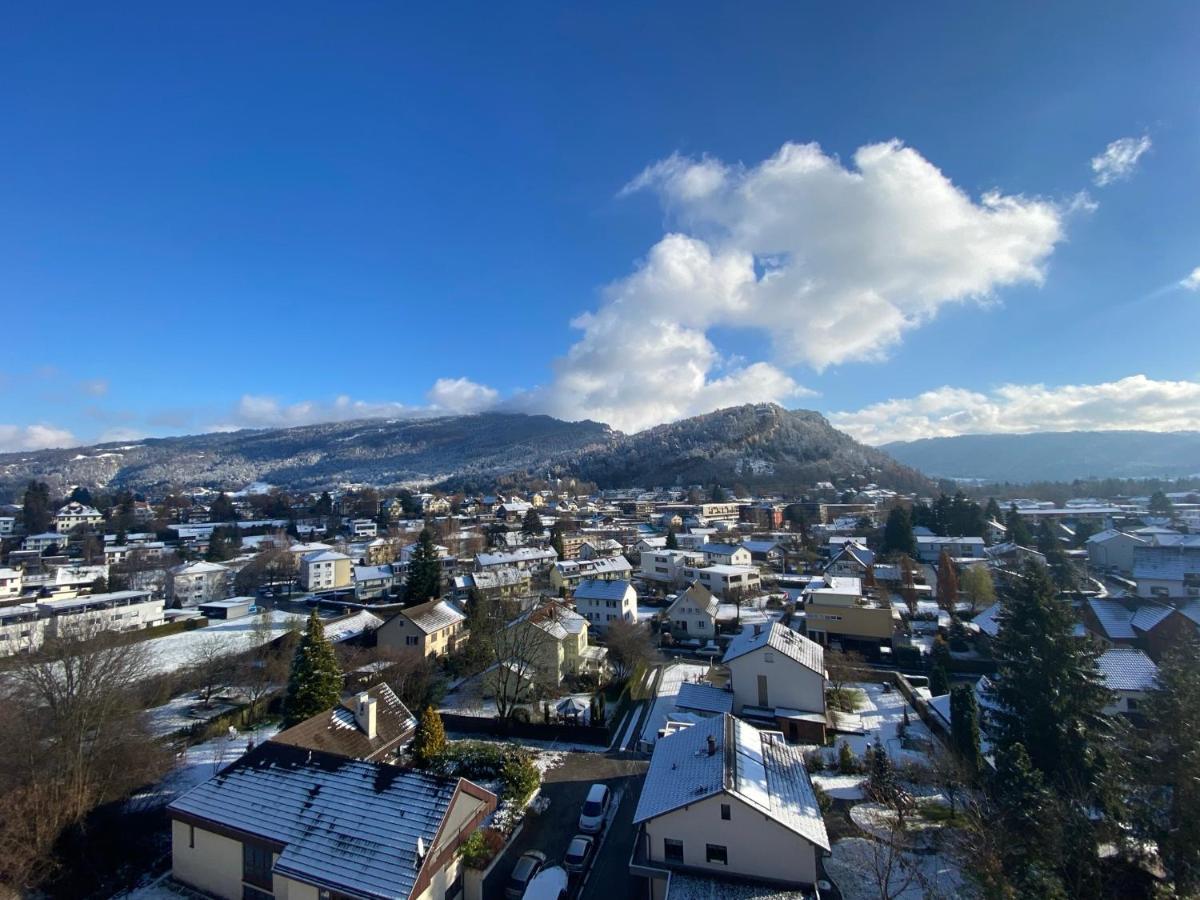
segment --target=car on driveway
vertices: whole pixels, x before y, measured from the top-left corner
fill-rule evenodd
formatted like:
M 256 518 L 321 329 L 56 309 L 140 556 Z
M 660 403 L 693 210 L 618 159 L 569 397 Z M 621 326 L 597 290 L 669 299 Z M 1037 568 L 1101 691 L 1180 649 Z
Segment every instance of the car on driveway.
M 585 871 L 590 863 L 595 847 L 595 839 L 586 835 L 576 835 L 571 841 L 564 856 L 563 866 L 568 873 L 579 874 Z
M 519 858 L 505 887 L 505 900 L 522 900 L 528 887 L 545 865 L 547 860 L 546 855 L 540 851 L 532 850 L 525 853 Z
M 579 820 L 579 830 L 587 834 L 596 834 L 603 830 L 605 820 L 611 804 L 611 792 L 605 784 L 592 784 L 582 808 Z

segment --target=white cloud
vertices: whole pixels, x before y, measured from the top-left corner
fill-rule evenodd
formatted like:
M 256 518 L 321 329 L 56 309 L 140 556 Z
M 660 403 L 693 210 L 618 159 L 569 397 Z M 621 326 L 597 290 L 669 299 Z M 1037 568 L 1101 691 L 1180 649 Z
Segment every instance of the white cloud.
M 889 441 L 983 433 L 1020 433 L 1042 431 L 1133 430 L 1168 431 L 1200 429 L 1200 382 L 1152 380 L 1140 374 L 1105 383 L 1061 386 L 1007 384 L 983 393 L 945 386 L 909 398 L 888 400 L 853 412 L 838 412 L 828 415 L 832 424 L 866 443 L 881 444 Z
M 434 409 L 456 414 L 475 413 L 496 405 L 499 394 L 495 389 L 472 381 L 464 377 L 458 378 L 439 378 L 427 394 L 427 399 Z
M 1152 143 L 1148 134 L 1139 138 L 1129 137 L 1121 138 L 1108 144 L 1103 152 L 1092 158 L 1091 163 L 1095 185 L 1105 186 L 1117 181 L 1128 179 L 1132 174 L 1141 156 L 1151 149 Z
M 1179 285 L 1185 289 L 1192 291 L 1200 291 L 1200 267 L 1197 267 L 1187 276 L 1179 282 Z
M 107 394 L 109 389 L 109 382 L 105 379 L 92 379 L 80 382 L 80 388 L 86 393 L 92 396 L 103 396 Z
M 23 426 L 17 425 L 0 424 L 0 451 L 25 451 L 74 446 L 80 443 L 69 430 L 46 424 L 36 424 Z
M 676 154 L 647 168 L 622 190 L 623 195 L 646 189 L 656 192 L 676 223 L 628 276 L 606 287 L 600 309 L 573 322 L 583 335 L 554 366 L 553 383 L 518 399 L 519 404 L 570 418 L 590 417 L 630 431 L 737 402 L 791 399 L 807 393 L 780 366 L 807 365 L 817 370 L 845 362 L 881 359 L 906 331 L 927 321 L 946 303 L 989 299 L 1001 286 L 1042 281 L 1046 259 L 1063 236 L 1063 220 L 1070 207 L 991 191 L 975 201 L 914 150 L 891 142 L 860 147 L 850 168 L 812 144 L 785 144 L 776 155 L 753 167 L 731 166 L 710 158 L 692 160 Z M 746 327 L 768 336 L 767 361 L 729 367 L 707 335 L 713 327 Z

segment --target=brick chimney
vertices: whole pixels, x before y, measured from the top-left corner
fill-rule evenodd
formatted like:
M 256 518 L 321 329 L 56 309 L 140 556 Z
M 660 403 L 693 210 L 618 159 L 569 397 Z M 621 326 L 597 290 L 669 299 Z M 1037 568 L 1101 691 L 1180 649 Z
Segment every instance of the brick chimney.
M 364 692 L 359 694 L 356 699 L 355 719 L 359 727 L 365 734 L 368 739 L 374 739 L 377 735 L 377 701 Z

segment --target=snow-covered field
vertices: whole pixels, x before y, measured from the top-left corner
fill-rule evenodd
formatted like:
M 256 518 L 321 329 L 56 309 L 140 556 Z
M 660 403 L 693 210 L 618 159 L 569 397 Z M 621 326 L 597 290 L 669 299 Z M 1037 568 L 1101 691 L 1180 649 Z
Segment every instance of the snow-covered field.
M 953 860 L 939 854 L 902 854 L 903 865 L 893 866 L 887 894 L 894 900 L 926 900 L 930 898 L 968 898 L 976 895 Z M 844 900 L 877 900 L 881 893 L 876 872 L 886 871 L 883 862 L 888 849 L 874 841 L 864 838 L 849 838 L 834 842 L 831 854 L 824 862 L 826 872 L 839 889 Z
M 269 635 L 255 627 L 264 617 L 258 615 L 218 622 L 204 628 L 182 632 L 146 641 L 145 645 L 151 655 L 151 667 L 156 674 L 164 674 L 186 667 L 193 659 L 198 647 L 215 636 L 228 648 L 226 652 L 230 654 L 245 652 L 269 640 L 273 640 L 289 631 L 302 629 L 305 621 L 304 615 L 274 610 L 264 614 L 271 624 Z
M 150 732 L 154 737 L 165 737 L 191 727 L 199 722 L 208 721 L 237 707 L 234 703 L 215 700 L 212 706 L 204 708 L 195 692 L 174 698 L 166 704 L 146 710 L 145 719 Z
M 658 732 L 664 727 L 675 707 L 676 699 L 681 685 L 689 681 L 694 682 L 705 680 L 709 668 L 708 664 L 678 662 L 668 665 L 663 669 L 655 699 L 640 739 L 652 744 L 656 741 Z

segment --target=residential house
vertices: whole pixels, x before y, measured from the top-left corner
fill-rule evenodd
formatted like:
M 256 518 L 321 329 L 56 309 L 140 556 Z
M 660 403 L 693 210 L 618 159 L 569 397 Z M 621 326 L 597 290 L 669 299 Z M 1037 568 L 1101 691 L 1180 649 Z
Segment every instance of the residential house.
M 25 536 L 21 544 L 22 549 L 35 552 L 41 554 L 52 548 L 58 548 L 64 552 L 68 541 L 66 535 L 55 532 L 44 532 Z
M 524 613 L 509 625 L 502 640 L 506 641 L 510 652 L 521 666 L 529 665 L 536 673 L 536 679 L 546 685 L 553 687 L 560 685 L 568 674 L 601 674 L 606 666 L 607 649 L 589 644 L 589 623 L 583 616 L 559 602 L 551 602 Z
M 714 639 L 717 632 L 717 617 L 719 610 L 719 602 L 708 587 L 700 583 L 696 582 L 678 596 L 665 612 L 672 633 L 705 639 Z
M 1143 650 L 1153 659 L 1159 659 L 1167 649 L 1182 637 L 1200 637 L 1200 600 L 1183 601 L 1177 606 L 1154 601 L 1145 602 L 1131 597 L 1121 600 L 1110 598 L 1091 598 L 1082 608 L 1082 619 L 1086 628 L 1106 646 L 1117 647 L 1133 647 Z
M 166 583 L 167 597 L 178 607 L 195 607 L 202 603 L 223 599 L 229 596 L 233 578 L 232 571 L 224 565 L 205 561 L 196 561 L 173 567 L 168 570 Z
M 824 652 L 822 646 L 777 621 L 766 625 L 747 625 L 731 641 L 722 660 L 723 665 L 729 670 L 736 711 L 742 716 L 775 721 L 791 741 L 823 744 L 826 724 Z
M 1113 695 L 1113 701 L 1103 710 L 1110 715 L 1119 713 L 1136 717 L 1150 692 L 1156 690 L 1158 669 L 1155 663 L 1141 650 L 1133 648 L 1111 648 L 1097 658 L 1097 667 L 1105 686 Z
M 31 653 L 42 647 L 49 618 L 42 616 L 36 603 L 6 605 L 0 609 L 0 656 L 8 656 L 20 653 Z
M 721 599 L 734 600 L 755 593 L 760 589 L 761 582 L 760 573 L 756 567 L 718 564 L 697 568 L 686 568 L 682 574 L 687 581 L 698 580 Z
M 962 536 L 916 535 L 918 557 L 922 562 L 935 563 L 939 560 L 942 552 L 946 550 L 952 559 L 961 560 L 983 559 L 985 555 L 985 543 L 982 537 Z
M 855 649 L 871 657 L 877 657 L 881 647 L 891 647 L 893 639 L 901 623 L 901 614 L 890 602 L 870 596 L 864 596 L 860 579 L 827 575 L 803 592 L 802 601 L 806 633 L 815 641 L 823 645 L 839 641 L 844 649 Z
M 165 622 L 163 600 L 153 598 L 149 591 L 117 591 L 64 600 L 39 600 L 36 605 L 40 616 L 49 620 L 45 625 L 46 637 L 54 637 L 77 633 L 89 634 L 94 630 L 129 632 L 160 625 Z
M 1133 578 L 1137 583 L 1137 592 L 1139 597 L 1163 600 L 1175 598 L 1200 598 L 1200 535 L 1180 535 L 1177 540 L 1167 544 L 1160 543 L 1149 546 L 1134 546 L 1133 551 Z
M 782 564 L 785 556 L 783 546 L 779 542 L 772 540 L 744 540 L 741 545 L 749 551 L 753 563 L 777 566 Z
M 382 683 L 345 698 L 331 710 L 319 713 L 271 738 L 273 742 L 295 746 L 352 759 L 374 762 L 390 761 L 415 732 L 418 721 L 388 684 Z
M 323 550 L 305 554 L 300 560 L 300 583 L 304 590 L 312 592 L 350 589 L 353 585 L 353 560 L 348 555 L 332 550 Z
M 638 620 L 637 605 L 637 593 L 628 580 L 583 579 L 574 591 L 574 600 L 577 611 L 586 618 L 593 628 L 602 634 L 612 622 L 622 620 L 635 624 Z
M 583 579 L 602 580 L 628 580 L 632 572 L 632 567 L 623 555 L 612 557 L 560 561 L 554 565 L 550 572 L 550 584 L 556 590 L 576 587 Z
M 20 569 L 4 567 L 0 567 L 0 604 L 17 600 L 21 597 L 23 581 L 23 573 Z
M 584 560 L 593 560 L 601 558 L 615 557 L 623 554 L 624 548 L 620 541 L 609 538 L 590 538 L 585 540 L 579 550 L 578 558 Z
M 750 549 L 738 544 L 705 543 L 698 548 L 705 558 L 706 565 L 718 565 L 748 567 L 752 561 Z
M 774 889 L 813 890 L 819 877 L 818 859 L 831 848 L 822 814 L 799 748 L 789 744 L 778 731 L 763 731 L 726 714 L 699 722 L 657 741 L 633 818 L 637 833 L 629 871 L 649 880 L 651 900 L 663 900 L 681 890 L 689 896 L 723 896 L 729 893 L 728 880 L 762 884 Z
M 535 573 L 543 571 L 554 564 L 558 557 L 554 548 L 519 547 L 511 551 L 492 553 L 481 553 L 476 556 L 476 571 L 485 571 L 489 569 L 514 566 L 523 569 L 527 569 Z
M 464 599 L 471 596 L 483 599 L 497 599 L 506 600 L 529 595 L 531 588 L 531 576 L 529 571 L 515 567 L 494 568 L 479 572 L 456 576 L 453 581 L 456 594 Z
M 79 526 L 93 527 L 103 522 L 103 515 L 96 508 L 74 501 L 66 504 L 58 510 L 54 517 L 54 527 L 57 532 L 64 534 Z
M 356 600 L 366 600 L 384 596 L 390 592 L 397 582 L 397 577 L 392 564 L 360 565 L 353 566 L 353 580 Z
M 432 600 L 406 609 L 384 623 L 376 633 L 377 646 L 398 657 L 417 656 L 424 658 L 443 656 L 453 652 L 466 640 L 466 617 L 460 609 L 448 601 Z
M 373 538 L 377 536 L 378 530 L 377 523 L 372 519 L 356 518 L 350 520 L 347 525 L 347 530 L 352 538 Z
M 703 555 L 695 551 L 656 549 L 641 552 L 639 572 L 644 579 L 670 585 L 683 584 L 685 570 L 702 567 L 704 560 Z
M 1134 547 L 1146 546 L 1152 543 L 1147 538 L 1114 529 L 1107 529 L 1089 537 L 1085 543 L 1089 566 L 1096 572 L 1115 572 L 1128 576 L 1132 574 L 1134 562 Z
M 875 554 L 863 545 L 848 541 L 838 550 L 834 553 L 824 571 L 828 575 L 838 577 L 864 578 L 868 570 L 873 567 L 875 560 Z
M 234 900 L 349 898 L 376 900 L 403 898 L 435 900 L 462 895 L 463 867 L 458 850 L 496 807 L 496 796 L 466 779 L 448 779 L 270 740 L 170 804 L 173 878 L 206 896 Z

